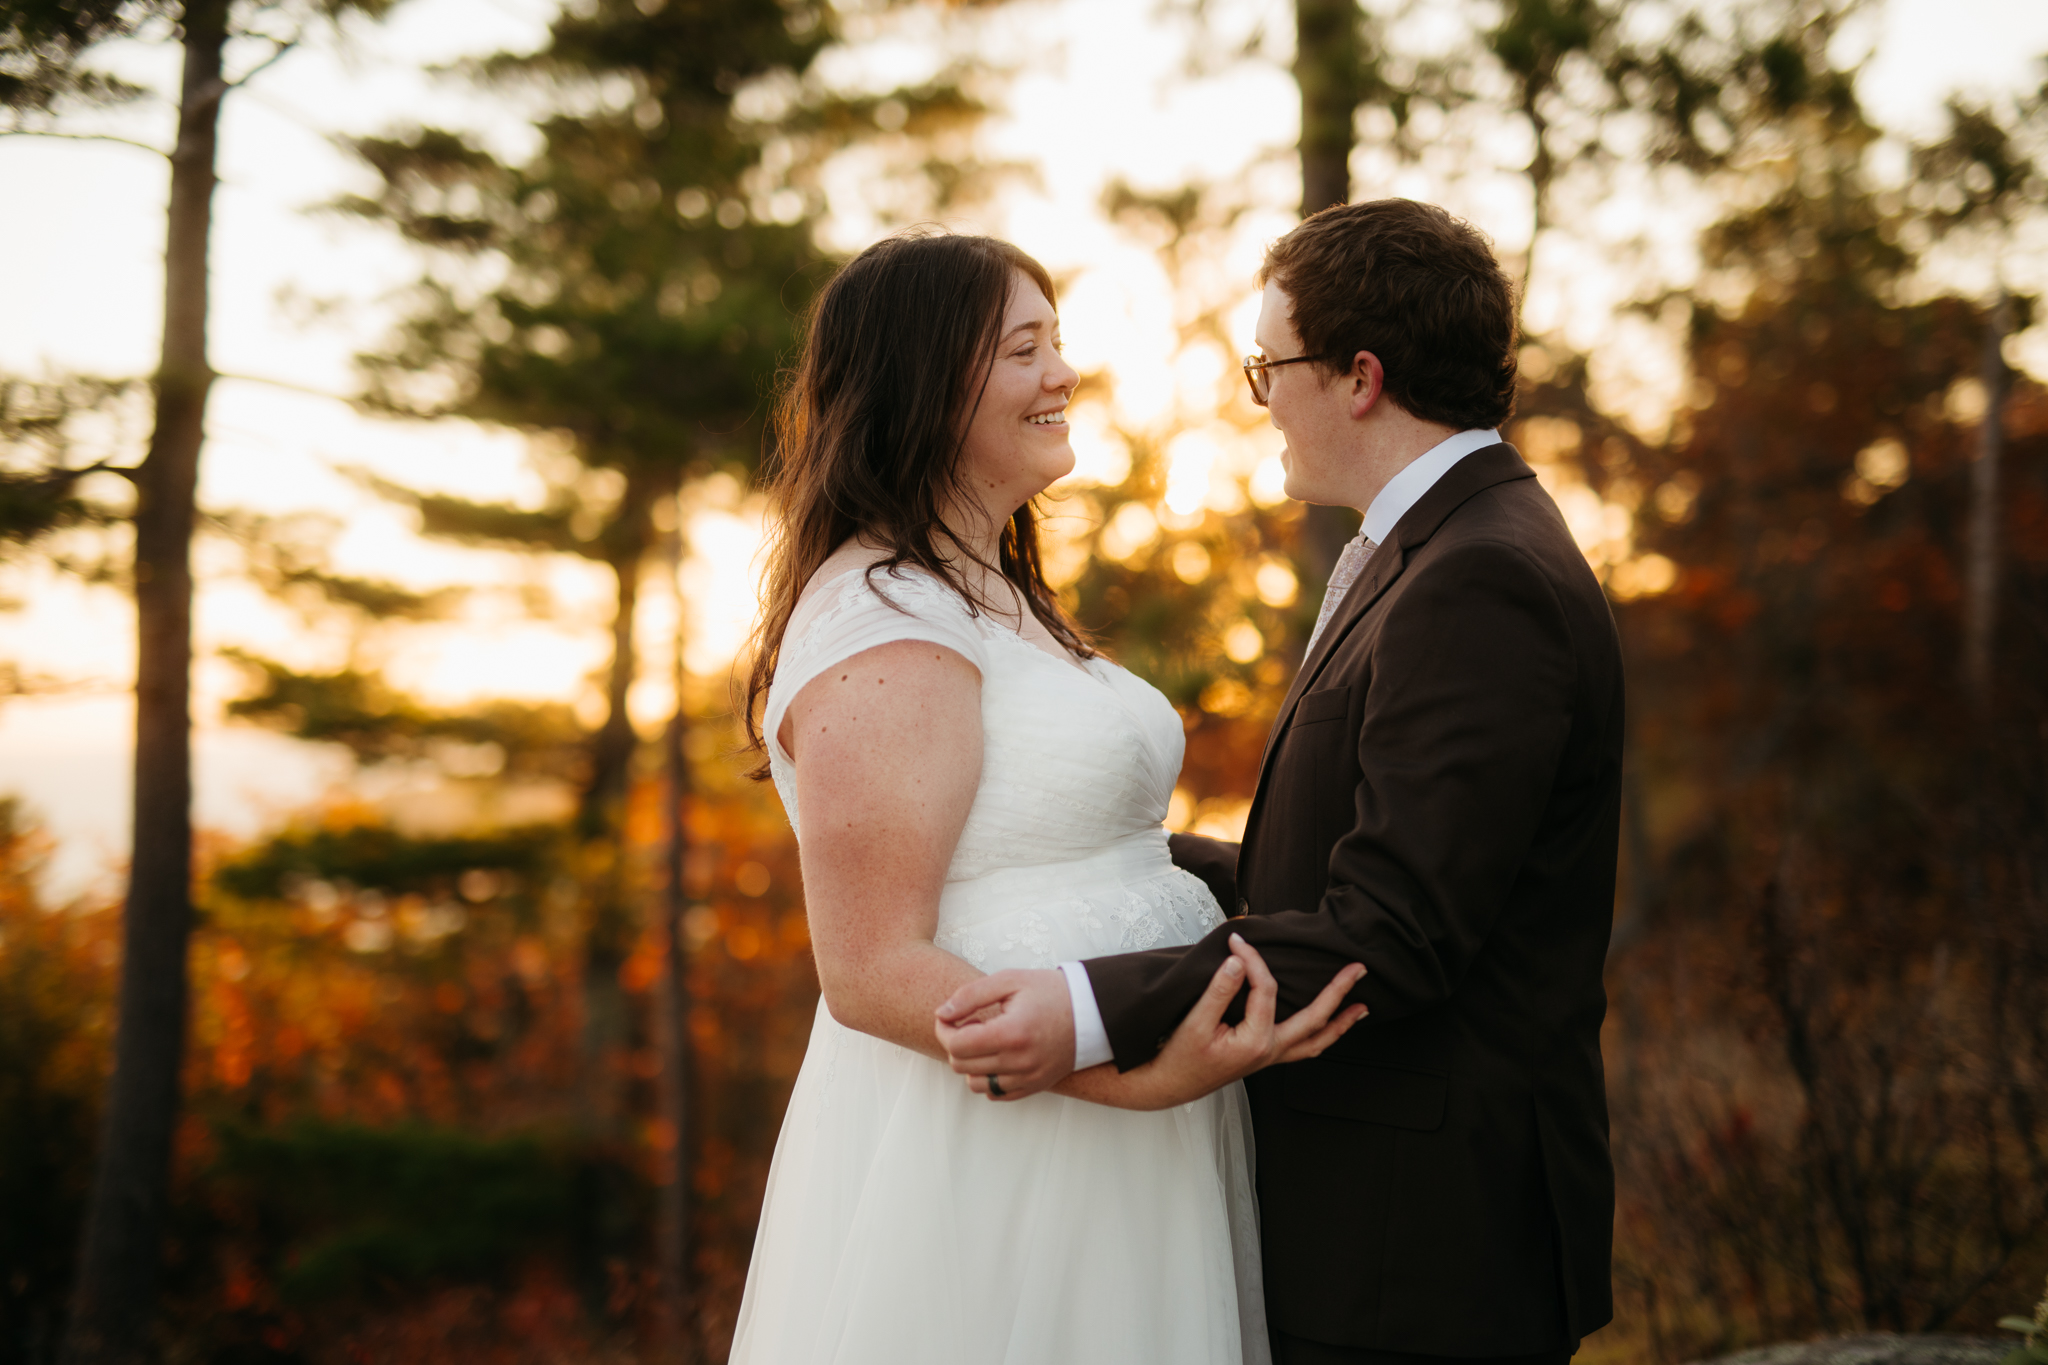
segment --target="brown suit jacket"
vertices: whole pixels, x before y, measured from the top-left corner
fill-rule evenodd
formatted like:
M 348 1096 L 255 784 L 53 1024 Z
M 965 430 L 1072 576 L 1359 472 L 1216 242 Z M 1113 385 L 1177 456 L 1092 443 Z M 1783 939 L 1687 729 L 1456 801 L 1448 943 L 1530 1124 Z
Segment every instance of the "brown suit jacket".
M 1268 1312 L 1278 1330 L 1330 1344 L 1454 1357 L 1513 1356 L 1566 1349 L 1609 1319 L 1613 1189 L 1599 1033 L 1606 1006 L 1602 975 L 1616 881 L 1624 686 L 1618 640 L 1603 593 L 1555 506 L 1510 445 L 1468 454 L 1408 512 L 1350 590 L 1296 679 L 1273 728 L 1242 848 L 1176 835 L 1176 856 L 1241 914 L 1194 946 L 1096 959 L 1086 964 L 1119 1067 L 1146 1062 L 1203 990 L 1235 931 L 1258 948 L 1280 981 L 1283 1014 L 1299 1008 L 1347 961 L 1369 967 L 1354 994 L 1372 1013 L 1323 1056 L 1251 1077 Z

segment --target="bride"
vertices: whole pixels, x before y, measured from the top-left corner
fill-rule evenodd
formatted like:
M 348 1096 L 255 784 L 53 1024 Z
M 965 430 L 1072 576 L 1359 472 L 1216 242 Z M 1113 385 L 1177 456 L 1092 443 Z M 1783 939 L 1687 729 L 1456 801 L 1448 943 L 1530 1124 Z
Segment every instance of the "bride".
M 776 1148 L 731 1358 L 735 1365 L 1194 1365 L 1268 1361 L 1243 1074 L 1321 1052 L 1363 1012 L 1334 1010 L 1362 968 L 1347 967 L 1311 1007 L 1275 1025 L 1273 979 L 1248 946 L 1224 962 L 1204 999 L 1153 1063 L 1121 1075 L 1105 1064 L 1014 1104 L 993 1104 L 954 1077 L 934 1033 L 935 1007 L 982 973 L 1196 940 L 1224 918 L 1202 882 L 1172 866 L 1162 822 L 1183 754 L 1182 724 L 1162 694 L 1095 653 L 1042 578 L 1032 498 L 1073 467 L 1063 411 L 1079 376 L 1060 356 L 1053 281 L 1034 259 L 996 239 L 929 232 L 891 237 L 857 256 L 823 289 L 778 420 L 777 516 L 747 708 L 799 842 L 804 890 L 823 997 Z M 1243 1023 L 1225 1027 L 1224 1008 L 1249 984 Z

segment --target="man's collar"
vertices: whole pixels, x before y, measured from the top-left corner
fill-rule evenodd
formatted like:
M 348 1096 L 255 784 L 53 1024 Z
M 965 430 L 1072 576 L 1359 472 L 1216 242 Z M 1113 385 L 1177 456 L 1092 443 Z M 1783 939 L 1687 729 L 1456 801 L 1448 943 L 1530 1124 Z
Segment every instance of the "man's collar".
M 1468 429 L 1445 439 L 1417 458 L 1393 477 L 1365 510 L 1362 530 L 1365 536 L 1377 545 L 1385 543 L 1402 517 L 1459 461 L 1472 452 L 1502 443 L 1497 430 Z

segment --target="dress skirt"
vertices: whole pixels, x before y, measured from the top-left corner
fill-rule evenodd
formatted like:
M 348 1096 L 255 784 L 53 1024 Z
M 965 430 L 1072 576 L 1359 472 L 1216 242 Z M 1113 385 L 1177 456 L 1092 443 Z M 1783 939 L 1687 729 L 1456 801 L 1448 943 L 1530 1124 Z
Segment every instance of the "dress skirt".
M 839 1025 L 821 1002 L 774 1157 L 731 1361 L 736 1365 L 1228 1365 L 1267 1360 L 1247 1107 L 1241 1083 L 1169 1111 L 1133 1113 L 1046 1093 L 999 1105 L 975 1094 L 943 1063 Z

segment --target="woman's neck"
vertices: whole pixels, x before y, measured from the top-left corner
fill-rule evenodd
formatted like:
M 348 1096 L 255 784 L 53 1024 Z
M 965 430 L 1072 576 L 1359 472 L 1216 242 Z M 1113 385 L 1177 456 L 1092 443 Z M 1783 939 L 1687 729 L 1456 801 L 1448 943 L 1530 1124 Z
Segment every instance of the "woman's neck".
M 1027 609 L 1014 584 L 1000 570 L 1002 537 L 1009 518 L 998 518 L 980 507 L 963 516 L 950 511 L 942 517 L 950 536 L 937 538 L 934 549 L 972 595 L 987 608 L 1020 628 Z
M 942 517 L 951 539 L 935 546 L 943 559 L 977 590 L 986 589 L 989 580 L 1000 576 L 999 569 L 1002 535 L 1009 519 L 996 517 L 984 509 L 976 508 L 969 511 L 949 509 Z

